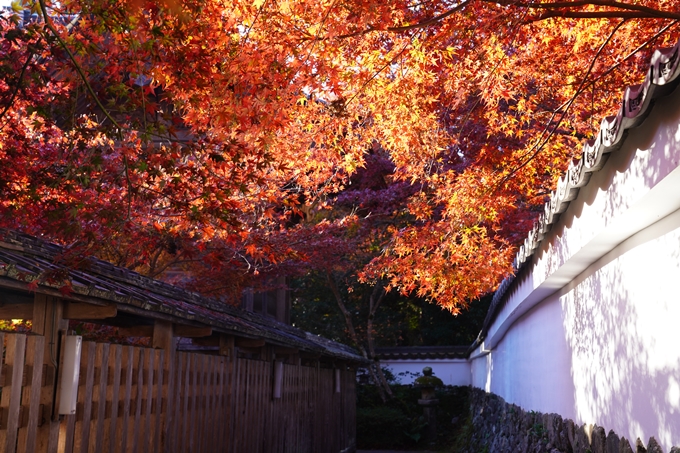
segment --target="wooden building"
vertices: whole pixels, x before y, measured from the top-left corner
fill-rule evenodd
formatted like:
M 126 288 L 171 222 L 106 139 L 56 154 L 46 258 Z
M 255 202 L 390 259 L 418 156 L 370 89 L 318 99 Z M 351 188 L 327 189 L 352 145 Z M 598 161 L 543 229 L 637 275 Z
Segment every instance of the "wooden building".
M 93 258 L 87 260 L 79 269 L 61 268 L 58 263 L 62 248 L 33 237 L 6 230 L 0 231 L 0 319 L 31 319 L 31 332 L 0 332 L 3 360 L 0 369 L 0 452 L 231 452 L 236 453 L 303 452 L 349 452 L 355 450 L 355 372 L 363 359 L 351 348 L 296 329 L 273 318 L 241 310 Z M 115 326 L 124 337 L 148 337 L 149 347 L 83 341 L 80 356 L 72 360 L 69 319 Z M 75 385 L 74 397 L 68 398 L 68 385 Z M 71 291 L 62 291 L 66 281 Z

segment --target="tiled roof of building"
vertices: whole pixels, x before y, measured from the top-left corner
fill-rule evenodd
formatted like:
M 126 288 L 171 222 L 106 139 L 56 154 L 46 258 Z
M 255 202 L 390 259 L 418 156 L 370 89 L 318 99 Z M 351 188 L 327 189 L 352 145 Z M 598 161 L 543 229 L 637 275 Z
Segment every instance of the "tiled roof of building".
M 468 346 L 410 346 L 406 347 L 390 347 L 376 348 L 376 355 L 379 360 L 413 360 L 415 359 L 422 360 L 464 359 L 467 355 Z
M 0 230 L 0 287 L 10 288 L 27 291 L 30 283 L 46 272 L 61 271 L 70 284 L 70 293 L 66 295 L 60 293 L 63 282 L 52 283 L 41 280 L 36 291 L 79 302 L 96 303 L 115 303 L 119 311 L 160 319 L 188 321 L 195 324 L 212 327 L 215 331 L 247 337 L 263 338 L 271 344 L 290 347 L 332 358 L 357 362 L 365 361 L 353 349 L 345 345 L 322 338 L 264 316 L 242 310 L 227 304 L 161 281 L 152 279 L 135 272 L 95 258 L 88 258 L 79 270 L 61 266 L 57 261 L 63 253 L 62 247 L 35 237 L 8 230 Z

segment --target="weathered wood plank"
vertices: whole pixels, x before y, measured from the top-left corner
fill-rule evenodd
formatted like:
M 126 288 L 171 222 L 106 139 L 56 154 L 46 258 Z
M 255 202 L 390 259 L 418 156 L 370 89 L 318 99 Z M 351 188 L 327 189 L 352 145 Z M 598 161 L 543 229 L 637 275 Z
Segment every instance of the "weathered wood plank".
M 154 374 L 156 354 L 156 350 L 150 349 L 146 350 L 148 358 L 145 361 L 143 398 L 147 402 L 143 408 L 143 428 L 140 441 L 141 449 L 142 453 L 148 453 L 153 446 L 152 442 L 154 438 L 153 437 L 151 419 L 153 403 Z
M 121 345 L 111 345 L 109 352 L 109 363 L 108 361 L 109 375 L 108 380 L 111 384 L 107 389 L 106 415 L 108 420 L 104 442 L 104 453 L 112 453 L 116 452 L 116 447 L 118 434 L 119 417 L 120 419 L 119 408 L 121 384 L 122 358 L 123 349 Z
M 216 380 L 216 368 L 219 357 L 208 356 L 208 390 L 208 406 L 206 414 L 206 418 L 204 424 L 204 437 L 207 443 L 206 448 L 208 452 L 217 452 L 217 432 L 218 432 L 214 423 L 217 418 L 217 412 L 216 408 L 217 394 L 218 390 Z
M 160 320 L 155 320 L 152 328 L 151 335 L 147 335 L 152 337 L 152 348 L 161 349 L 168 351 L 173 351 L 175 348 L 175 342 L 173 325 L 171 322 Z
M 35 452 L 36 442 L 36 435 L 40 414 L 39 410 L 42 378 L 44 347 L 44 337 L 32 335 L 27 337 L 25 369 L 30 370 L 30 375 L 27 376 L 28 384 L 24 387 L 22 400 L 23 410 L 27 412 L 27 425 L 19 429 L 18 435 L 17 448 L 17 453 L 31 453 Z
M 154 326 L 148 325 L 137 325 L 139 326 L 123 327 L 118 327 L 118 333 L 120 336 L 131 337 L 152 337 L 154 330 Z
M 164 350 L 158 350 L 157 352 L 156 381 L 155 391 L 154 414 L 153 423 L 154 427 L 153 432 L 153 447 L 152 451 L 155 453 L 160 453 L 162 447 L 161 443 L 162 439 L 161 433 L 163 425 L 163 410 L 168 410 L 163 407 L 163 400 L 167 401 L 167 384 L 165 376 L 167 368 L 167 358 L 169 354 Z
M 95 347 L 94 372 L 94 384 L 92 390 L 92 407 L 90 417 L 90 426 L 88 452 L 93 453 L 97 453 L 101 452 L 102 445 L 103 427 L 104 422 L 103 418 L 105 406 L 106 392 L 106 382 L 105 378 L 108 361 L 108 356 L 109 344 L 96 343 Z M 104 373 L 104 380 L 102 376 Z
M 19 426 L 19 413 L 21 405 L 22 385 L 22 381 L 25 359 L 26 335 L 22 334 L 9 334 L 7 337 L 7 344 L 5 354 L 5 363 L 8 367 L 7 371 L 12 374 L 4 376 L 5 384 L 2 389 L 2 394 L 0 398 L 0 411 L 7 416 L 6 426 L 3 426 L 0 432 L 0 452 L 14 453 L 16 449 L 17 438 Z
M 18 303 L 14 304 L 0 304 L 0 319 L 3 320 L 20 319 L 29 320 L 33 318 L 33 313 L 34 311 L 33 304 L 27 303 Z
M 259 348 L 264 347 L 266 343 L 265 339 L 261 338 L 244 338 L 240 337 L 236 339 L 236 346 L 242 348 Z
M 61 316 L 63 303 L 58 299 L 44 294 L 36 293 L 34 297 L 32 327 L 32 333 L 45 336 L 43 359 L 43 363 L 46 367 L 43 371 L 45 383 L 41 389 L 40 404 L 42 411 L 36 434 L 36 451 L 43 453 L 56 451 L 58 447 L 59 431 L 59 423 L 56 417 L 54 395 L 56 383 L 56 362 L 58 355 L 57 347 L 60 329 L 64 327 Z
M 220 356 L 218 360 L 217 389 L 218 387 L 217 400 L 217 416 L 215 422 L 217 437 L 217 452 L 227 451 L 227 442 L 230 437 L 229 413 L 228 396 L 230 376 L 229 374 L 230 368 L 230 360 Z
M 184 368 L 183 370 L 181 396 L 182 397 L 181 410 L 181 417 L 178 421 L 178 429 L 180 437 L 180 451 L 185 452 L 189 451 L 188 426 L 187 422 L 190 417 L 190 394 L 191 396 L 190 386 L 191 364 L 190 355 L 186 353 L 181 354 L 183 361 Z
M 122 404 L 122 409 L 119 446 L 118 451 L 127 453 L 130 434 L 130 411 L 133 387 L 133 378 L 135 363 L 135 348 L 131 346 L 124 346 L 123 350 L 121 367 L 122 365 L 121 379 L 124 379 L 124 388 Z
M 205 409 L 203 406 L 203 398 L 205 394 L 204 378 L 205 366 L 205 360 L 206 356 L 202 354 L 193 354 L 196 360 L 196 371 L 195 373 L 196 379 L 194 383 L 195 398 L 196 404 L 193 419 L 193 425 L 192 434 L 194 439 L 192 451 L 198 452 L 202 452 L 203 442 L 203 434 L 202 430 L 204 419 Z
M 208 337 L 212 335 L 212 328 L 203 326 L 192 326 L 179 324 L 175 324 L 174 329 L 174 335 L 178 337 L 193 338 Z
M 234 357 L 232 379 L 233 383 L 232 390 L 230 394 L 230 427 L 231 437 L 229 440 L 230 449 L 227 451 L 238 452 L 240 446 L 239 441 L 240 433 L 239 429 L 240 411 L 240 405 L 243 398 L 243 394 L 241 380 L 241 368 L 244 360 Z
M 190 367 L 188 401 L 189 399 L 188 412 L 185 422 L 187 428 L 188 452 L 192 453 L 196 452 L 196 438 L 195 434 L 196 430 L 196 421 L 198 393 L 198 386 L 197 382 L 198 378 L 198 354 L 189 354 L 188 355 L 191 365 Z
M 102 305 L 98 305 L 76 302 L 67 302 L 64 304 L 63 317 L 64 319 L 85 320 L 89 320 L 104 319 L 114 317 L 117 315 L 117 308 L 115 304 Z
M 74 445 L 74 439 L 76 419 L 76 414 L 71 414 L 67 415 L 64 415 L 62 420 L 60 422 L 59 444 L 58 451 L 61 452 L 72 452 Z
M 178 354 L 173 351 L 172 354 L 167 354 L 166 359 L 168 374 L 168 380 L 167 387 L 164 386 L 163 391 L 164 398 L 167 400 L 166 409 L 163 413 L 163 418 L 161 422 L 163 428 L 164 436 L 161 440 L 162 451 L 173 453 L 176 447 L 176 436 L 175 421 L 176 417 L 178 397 L 179 381 L 177 377 L 178 362 Z
M 133 386 L 133 395 L 135 399 L 135 406 L 130 410 L 134 410 L 134 418 L 132 418 L 132 434 L 130 437 L 131 443 L 128 451 L 132 453 L 139 453 L 141 444 L 140 439 L 140 434 L 143 414 L 142 413 L 142 402 L 144 395 L 144 371 L 145 357 L 148 351 L 144 348 L 135 348 L 136 357 L 135 361 L 136 365 L 133 376 L 134 381 Z
M 85 453 L 88 451 L 91 422 L 92 398 L 94 383 L 94 377 L 96 346 L 95 342 L 84 342 L 82 346 L 81 361 L 81 375 L 79 381 L 78 398 L 76 414 L 76 422 L 74 438 L 74 447 L 73 451 L 76 453 Z

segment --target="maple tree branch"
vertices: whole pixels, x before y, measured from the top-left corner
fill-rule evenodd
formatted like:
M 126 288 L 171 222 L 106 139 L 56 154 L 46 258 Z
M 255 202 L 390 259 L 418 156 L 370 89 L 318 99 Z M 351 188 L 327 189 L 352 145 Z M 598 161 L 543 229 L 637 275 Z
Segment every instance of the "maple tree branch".
M 582 6 L 602 6 L 641 12 L 649 15 L 655 17 L 671 18 L 680 19 L 680 14 L 672 12 L 664 11 L 640 5 L 630 4 L 616 1 L 602 0 L 580 0 L 582 1 L 566 2 L 542 3 L 527 2 L 509 3 L 513 5 L 535 9 L 549 9 L 572 8 Z M 584 11 L 584 13 L 593 13 L 589 12 Z
M 16 84 L 13 90 L 9 100 L 7 104 L 3 110 L 0 114 L 0 120 L 1 120 L 13 104 L 16 97 L 20 89 L 24 75 L 35 53 L 29 51 L 28 57 L 21 70 Z M 0 130 L 4 129 L 4 128 L 7 123 L 6 121 L 0 128 Z
M 62 48 L 66 51 L 71 61 L 79 76 L 85 85 L 88 92 L 104 114 L 118 130 L 118 135 L 122 140 L 121 132 L 123 128 L 118 123 L 111 115 L 99 99 L 84 73 L 82 68 L 77 61 L 74 55 L 55 28 L 47 11 L 45 0 L 38 0 L 42 12 L 44 17 L 46 26 L 50 30 L 57 40 Z
M 471 108 L 467 111 L 462 123 L 462 125 L 459 130 L 457 140 L 459 144 L 461 140 L 460 137 L 472 114 L 482 100 L 481 96 L 477 96 L 475 101 Z M 523 22 L 527 14 L 526 10 L 520 19 L 515 22 L 510 43 L 511 46 L 513 46 Z M 503 55 L 495 65 L 492 70 L 484 80 L 484 91 L 490 83 L 491 76 L 496 73 L 501 64 L 508 55 L 507 53 L 503 53 Z M 480 53 L 478 52 L 475 58 L 479 58 Z
M 345 107 L 351 103 L 375 78 L 387 68 L 395 62 L 405 51 L 412 42 L 410 39 L 403 47 L 398 54 L 394 56 L 391 60 L 384 65 L 365 82 L 349 100 L 345 103 Z
M 571 2 L 559 2 L 549 3 L 482 0 L 482 2 L 533 9 L 543 9 L 550 10 L 588 6 L 601 6 L 615 8 L 626 11 L 575 11 L 571 10 L 551 11 L 530 19 L 532 21 L 538 21 L 550 18 L 618 18 L 624 19 L 641 18 L 655 18 L 680 19 L 680 13 L 665 11 L 644 6 L 609 0 L 583 0 Z M 351 33 L 324 38 L 317 37 L 309 38 L 315 40 L 330 39 L 344 39 L 359 36 L 378 31 L 384 31 L 398 33 L 420 28 L 425 28 L 440 22 L 465 8 L 472 0 L 465 0 L 454 7 L 438 15 L 413 24 L 385 28 L 383 29 L 371 26 L 366 29 Z
M 531 155 L 522 163 L 517 167 L 511 170 L 509 174 L 504 177 L 495 187 L 493 191 L 497 190 L 515 174 L 531 162 L 545 146 L 559 128 L 570 107 L 576 99 L 582 92 L 589 75 L 594 67 L 597 60 L 604 49 L 619 29 L 625 22 L 626 22 L 626 18 L 616 25 L 607 38 L 602 44 L 594 56 L 575 94 L 571 97 L 562 110 L 559 119 L 550 130 L 550 125 L 558 110 L 553 113 L 550 120 L 539 137 L 535 145 L 528 151 Z M 543 135 L 549 130 L 548 136 L 543 139 Z
M 364 35 L 373 32 L 378 32 L 383 31 L 397 33 L 421 28 L 425 28 L 440 22 L 454 14 L 460 11 L 469 4 L 470 4 L 472 0 L 465 0 L 456 6 L 438 15 L 413 24 L 393 27 L 389 27 L 382 29 L 370 26 L 366 29 L 351 33 L 323 38 L 313 38 L 317 40 L 330 39 L 344 39 Z
M 661 29 L 650 38 L 627 55 L 623 59 L 617 63 L 613 65 L 606 71 L 599 75 L 597 78 L 593 79 L 584 86 L 583 89 L 587 88 L 594 85 L 597 82 L 610 74 L 622 64 L 634 56 L 649 45 L 660 36 L 674 26 L 680 23 L 680 21 L 676 20 L 667 25 Z
M 442 21 L 452 15 L 460 11 L 469 4 L 472 0 L 465 0 L 456 6 L 443 13 L 439 15 L 422 21 L 414 24 L 396 27 L 388 27 L 386 31 L 395 32 L 401 32 L 421 28 L 427 27 L 434 24 Z
M 608 18 L 633 19 L 680 19 L 680 14 L 674 14 L 670 13 L 666 15 L 622 11 L 551 11 L 529 19 L 533 22 L 545 20 L 551 18 L 568 18 L 585 19 Z

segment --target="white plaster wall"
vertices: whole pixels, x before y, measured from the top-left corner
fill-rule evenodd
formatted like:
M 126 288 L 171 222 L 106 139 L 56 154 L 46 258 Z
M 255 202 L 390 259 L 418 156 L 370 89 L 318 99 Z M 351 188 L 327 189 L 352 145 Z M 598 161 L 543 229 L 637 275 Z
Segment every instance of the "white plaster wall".
M 680 343 L 678 339 L 680 315 L 680 223 L 677 229 L 637 247 L 608 263 L 591 274 L 560 299 L 565 334 L 571 366 L 570 373 L 574 388 L 574 415 L 577 420 L 602 425 L 632 439 L 639 437 L 645 441 L 654 435 L 668 451 L 672 445 L 680 445 Z
M 471 357 L 471 384 L 495 393 L 528 410 L 558 413 L 579 423 L 596 423 L 634 441 L 638 436 L 646 443 L 650 436 L 655 436 L 667 452 L 672 445 L 680 445 L 680 217 L 680 91 L 656 105 L 646 124 L 632 133 L 623 148 L 614 154 L 603 170 L 596 174 L 552 230 L 532 262 L 532 271 L 518 283 L 492 325 L 485 341 Z
M 432 367 L 434 376 L 442 380 L 445 385 L 467 386 L 471 384 L 471 376 L 470 363 L 464 359 L 448 359 L 444 360 L 381 360 L 381 366 L 388 367 L 399 380 L 401 384 L 412 384 L 415 378 L 422 375 L 422 369 L 427 366 Z M 408 374 L 401 376 L 397 375 L 403 372 Z
M 627 238 L 680 208 L 680 128 L 680 89 L 671 95 L 659 101 L 643 125 L 631 132 L 621 149 L 612 153 L 604 168 L 593 175 L 588 185 L 580 190 L 579 195 L 547 235 L 540 250 L 535 253 L 532 273 L 523 280 L 502 308 L 487 337 L 487 343 L 491 348 L 504 335 L 510 325 L 537 303 L 567 285 L 590 265 Z

